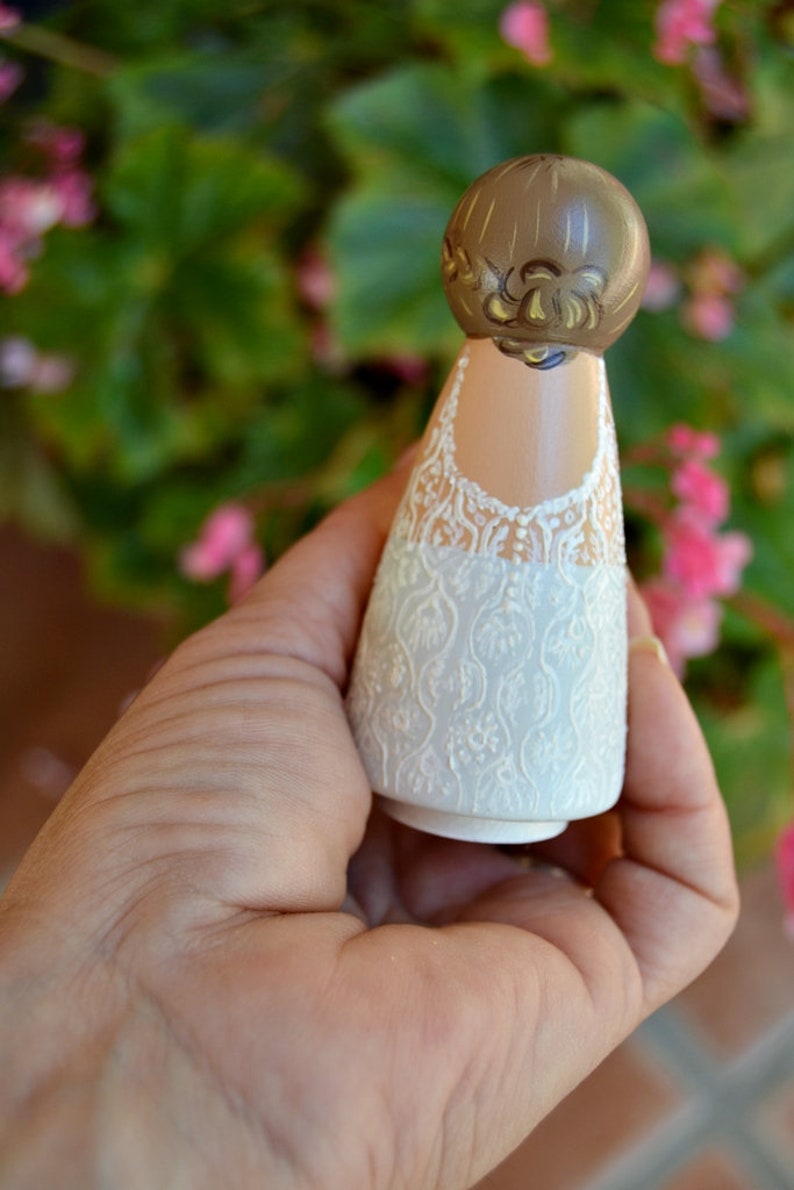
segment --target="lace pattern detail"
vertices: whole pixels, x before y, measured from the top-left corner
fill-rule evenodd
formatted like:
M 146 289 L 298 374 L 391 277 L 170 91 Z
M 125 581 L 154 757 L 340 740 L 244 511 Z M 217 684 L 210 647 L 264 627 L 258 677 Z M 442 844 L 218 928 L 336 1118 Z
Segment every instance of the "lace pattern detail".
M 567 819 L 592 815 L 614 804 L 622 786 L 626 725 L 626 577 L 617 453 L 605 378 L 602 373 L 595 458 L 579 487 L 530 509 L 507 506 L 459 472 L 455 458 L 454 421 L 468 359 L 464 353 L 444 409 L 404 496 L 383 555 L 362 629 L 348 696 L 348 712 L 356 741 L 373 789 L 388 797 L 441 811 L 500 820 Z
M 508 505 L 483 490 L 478 484 L 461 473 L 456 462 L 454 427 L 459 399 L 468 365 L 467 351 L 459 356 L 454 383 L 421 461 L 412 476 L 394 522 L 394 533 L 406 540 L 437 545 L 452 545 L 467 551 L 502 557 L 512 561 L 554 562 L 560 559 L 586 565 L 624 562 L 625 554 L 617 449 L 602 360 L 600 366 L 597 447 L 593 463 L 579 486 L 558 497 L 527 508 Z
M 369 607 L 348 699 L 348 709 L 356 740 L 374 790 L 388 796 L 446 811 L 506 819 L 564 819 L 592 814 L 613 804 L 621 788 L 625 739 L 626 666 L 625 569 L 620 566 L 517 564 L 448 547 L 389 539 Z

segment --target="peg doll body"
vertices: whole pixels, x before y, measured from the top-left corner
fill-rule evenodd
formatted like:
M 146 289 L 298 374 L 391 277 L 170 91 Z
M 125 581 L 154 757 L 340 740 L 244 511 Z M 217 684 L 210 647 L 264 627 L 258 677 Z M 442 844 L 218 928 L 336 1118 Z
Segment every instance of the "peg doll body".
M 648 256 L 644 226 L 632 200 L 619 184 L 592 165 L 563 158 L 531 157 L 499 165 L 467 191 L 452 216 L 444 242 L 443 267 L 449 303 L 468 336 L 435 408 L 387 543 L 364 622 L 348 700 L 351 722 L 371 784 L 392 816 L 437 834 L 492 841 L 527 841 L 558 834 L 571 818 L 597 813 L 615 803 L 622 783 L 626 692 L 625 565 L 617 453 L 602 351 L 632 317 L 642 296 Z

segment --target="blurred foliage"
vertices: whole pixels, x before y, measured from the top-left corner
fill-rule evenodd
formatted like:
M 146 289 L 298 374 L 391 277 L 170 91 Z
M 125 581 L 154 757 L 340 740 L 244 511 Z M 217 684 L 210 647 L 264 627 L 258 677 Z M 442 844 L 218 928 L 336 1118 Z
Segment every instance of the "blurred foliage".
M 84 131 L 98 214 L 90 227 L 53 229 L 23 291 L 0 298 L 0 336 L 19 336 L 74 361 L 74 380 L 61 392 L 0 388 L 0 512 L 42 534 L 79 542 L 101 593 L 128 605 L 166 610 L 181 633 L 223 607 L 222 584 L 200 587 L 181 578 L 174 560 L 211 508 L 227 499 L 243 499 L 253 508 L 270 559 L 335 502 L 389 466 L 421 427 L 460 338 L 445 305 L 437 269 L 443 227 L 462 190 L 483 170 L 510 155 L 551 150 L 586 157 L 614 172 L 633 192 L 647 216 L 655 256 L 675 266 L 684 280 L 696 254 L 719 247 L 744 271 L 734 330 L 723 342 L 707 342 L 688 332 L 676 308 L 641 315 L 610 353 L 610 376 L 621 442 L 629 448 L 680 420 L 719 431 L 734 496 L 732 524 L 751 534 L 756 552 L 746 580 L 751 602 L 731 609 L 720 654 L 693 665 L 689 683 L 715 753 L 744 855 L 755 855 L 790 812 L 791 757 L 786 709 L 794 620 L 794 160 L 793 5 L 755 0 L 724 0 L 717 12 L 718 50 L 747 107 L 741 117 L 717 115 L 690 65 L 665 66 L 653 57 L 655 3 L 633 0 L 548 0 L 553 58 L 546 68 L 533 67 L 498 35 L 503 0 L 223 0 L 77 0 L 37 5 L 44 15 L 9 36 L 3 52 L 25 66 L 26 80 L 0 110 L 0 153 L 5 174 L 31 172 L 26 134 L 42 120 Z M 309 252 L 331 262 L 336 294 L 320 309 L 299 282 Z M 629 532 L 639 567 L 654 556 L 653 534 L 636 516 Z

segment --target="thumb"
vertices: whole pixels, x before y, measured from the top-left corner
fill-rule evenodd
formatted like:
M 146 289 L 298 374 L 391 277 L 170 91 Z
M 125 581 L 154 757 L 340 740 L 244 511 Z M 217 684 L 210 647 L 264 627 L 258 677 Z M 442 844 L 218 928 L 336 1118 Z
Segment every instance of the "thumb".
M 16 892 L 48 886 L 55 846 L 59 864 L 68 864 L 75 876 L 70 897 L 90 885 L 92 911 L 111 916 L 153 882 L 193 905 L 205 894 L 205 905 L 273 911 L 337 909 L 344 898 L 347 861 L 362 839 L 372 795 L 347 725 L 341 694 L 378 558 L 406 478 L 405 466 L 344 504 L 282 558 L 245 601 L 179 646 L 103 742 L 51 819 L 18 873 Z

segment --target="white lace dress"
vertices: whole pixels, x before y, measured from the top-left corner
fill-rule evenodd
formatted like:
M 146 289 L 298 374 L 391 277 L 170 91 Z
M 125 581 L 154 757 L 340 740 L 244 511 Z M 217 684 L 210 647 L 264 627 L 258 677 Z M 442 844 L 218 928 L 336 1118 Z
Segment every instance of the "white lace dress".
M 373 789 L 387 798 L 386 809 L 398 818 L 453 837 L 514 841 L 553 836 L 571 819 L 595 814 L 615 803 L 622 785 L 626 722 L 626 570 L 617 453 L 604 367 L 601 362 L 596 455 L 579 487 L 527 509 L 504 504 L 461 473 L 456 462 L 454 426 L 468 361 L 465 351 L 460 357 L 453 386 L 398 511 L 382 557 L 362 630 L 348 697 L 348 712 L 356 741 Z

